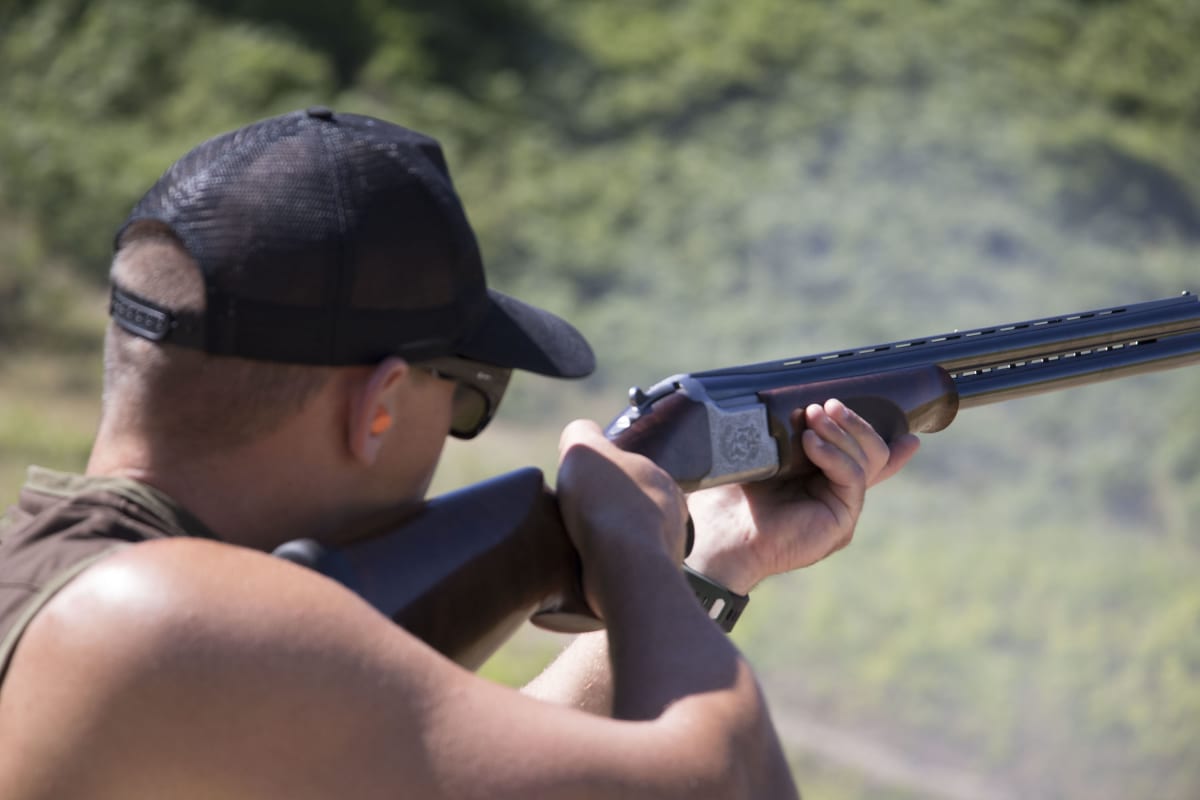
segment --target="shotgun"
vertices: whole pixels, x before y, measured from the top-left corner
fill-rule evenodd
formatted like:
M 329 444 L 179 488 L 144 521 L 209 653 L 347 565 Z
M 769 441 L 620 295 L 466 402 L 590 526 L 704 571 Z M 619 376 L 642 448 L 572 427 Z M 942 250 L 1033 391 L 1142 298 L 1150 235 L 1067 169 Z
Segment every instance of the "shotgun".
M 1200 362 L 1200 301 L 1186 291 L 1177 297 L 787 359 L 671 376 L 646 389 L 630 389 L 628 407 L 606 428 L 606 435 L 624 449 L 650 457 L 687 491 L 731 483 L 802 477 L 814 470 L 800 447 L 797 409 L 836 397 L 865 418 L 887 442 L 905 433 L 932 433 L 946 428 L 961 409 Z M 580 566 L 540 470 L 524 469 L 432 499 L 417 508 L 365 525 L 337 548 L 310 539 L 284 543 L 274 554 L 319 571 L 351 588 L 384 614 L 444 654 L 466 666 L 476 667 L 527 619 L 553 631 L 578 632 L 600 627 L 583 599 L 579 583 Z

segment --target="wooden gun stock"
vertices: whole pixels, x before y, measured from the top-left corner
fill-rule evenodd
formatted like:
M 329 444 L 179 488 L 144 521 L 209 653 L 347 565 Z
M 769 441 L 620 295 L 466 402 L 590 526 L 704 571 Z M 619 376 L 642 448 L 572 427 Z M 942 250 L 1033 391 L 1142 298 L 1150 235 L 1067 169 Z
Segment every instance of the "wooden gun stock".
M 606 434 L 622 448 L 649 456 L 687 491 L 728 483 L 794 477 L 812 470 L 798 445 L 795 410 L 836 397 L 861 414 L 888 442 L 907 432 L 935 432 L 948 426 L 962 408 L 1200 362 L 1200 302 L 1187 292 L 1180 297 L 746 366 L 674 376 L 645 390 L 631 389 L 629 407 L 611 423 Z M 364 527 L 337 549 L 309 540 L 285 543 L 276 554 L 317 570 L 347 585 L 386 615 L 446 655 L 469 667 L 477 666 L 527 618 L 553 630 L 576 632 L 600 627 L 581 594 L 579 560 L 563 527 L 556 502 L 538 470 L 526 469 L 430 500 L 415 510 Z
M 562 525 L 556 500 L 546 486 L 540 469 L 526 468 L 431 499 L 407 513 L 375 522 L 354 533 L 349 543 L 334 548 L 310 539 L 290 541 L 273 554 L 315 570 L 347 586 L 389 618 L 448 657 L 469 668 L 476 668 L 523 623 L 530 619 L 550 630 L 572 633 L 598 629 L 600 625 L 581 594 L 579 559 Z

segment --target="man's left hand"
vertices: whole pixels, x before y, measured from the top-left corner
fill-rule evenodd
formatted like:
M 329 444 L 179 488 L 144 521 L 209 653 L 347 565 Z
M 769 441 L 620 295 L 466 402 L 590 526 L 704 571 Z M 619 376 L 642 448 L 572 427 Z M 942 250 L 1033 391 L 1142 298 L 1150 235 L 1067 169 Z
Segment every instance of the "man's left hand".
M 887 445 L 864 419 L 836 399 L 795 411 L 794 428 L 801 431 L 800 442 L 808 458 L 820 471 L 807 477 L 714 487 L 691 494 L 688 503 L 696 528 L 696 542 L 687 562 L 690 567 L 739 594 L 745 594 L 763 578 L 813 564 L 849 544 L 863 507 L 866 488 L 893 476 L 912 458 L 919 446 L 918 438 L 908 433 Z

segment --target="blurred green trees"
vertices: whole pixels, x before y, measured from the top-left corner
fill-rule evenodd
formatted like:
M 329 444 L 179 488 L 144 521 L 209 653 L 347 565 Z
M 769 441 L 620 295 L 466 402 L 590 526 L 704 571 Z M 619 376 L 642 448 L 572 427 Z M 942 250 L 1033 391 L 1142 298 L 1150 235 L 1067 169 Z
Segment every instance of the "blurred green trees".
M 204 138 L 258 118 L 317 103 L 393 119 L 442 139 L 496 285 L 569 315 L 597 345 L 601 374 L 569 399 L 596 414 L 616 412 L 623 386 L 681 371 L 792 355 L 1164 296 L 1200 285 L 1200 4 L 1192 0 L 840 0 L 648 0 L 638 3 L 585 0 L 7 0 L 0 13 L 0 360 L 39 340 L 60 348 L 99 320 L 72 312 L 70 285 L 102 287 L 113 232 L 142 191 L 180 154 Z M 962 561 L 939 562 L 907 536 L 913 556 L 887 550 L 873 569 L 898 570 L 877 581 L 818 580 L 800 621 L 803 642 L 824 647 L 828 664 L 806 652 L 820 686 L 848 673 L 878 695 L 870 710 L 930 732 L 940 726 L 1035 775 L 1049 797 L 1071 793 L 1047 765 L 1014 742 L 1031 722 L 1003 703 L 980 701 L 975 719 L 937 717 L 937 706 L 988 691 L 1046 693 L 1070 682 L 1071 653 L 1121 661 L 1085 670 L 1055 709 L 1065 715 L 1047 758 L 1084 759 L 1066 772 L 1080 776 L 1092 762 L 1065 743 L 1077 727 L 1099 753 L 1129 752 L 1139 791 L 1161 770 L 1163 797 L 1189 797 L 1200 728 L 1193 714 L 1200 668 L 1190 643 L 1200 638 L 1200 617 L 1185 575 L 1200 562 L 1200 378 L 1194 369 L 973 411 L 931 440 L 903 483 L 885 493 L 887 521 L 961 532 L 930 535 Z M 1105 609 L 1104 592 L 1124 583 L 1122 536 L 1166 551 L 1183 567 L 1133 570 L 1131 602 L 1111 632 L 1077 626 Z M 16 388 L 0 392 L 0 446 L 38 440 L 37 453 L 79 452 L 87 445 L 32 435 L 34 405 Z M 1072 564 L 1070 551 L 1089 547 L 1086 534 L 1063 535 L 1053 570 L 1023 574 L 1018 567 L 1053 530 L 1107 532 L 1098 553 Z M 529 420 L 561 407 L 558 388 L 538 385 L 506 402 L 506 417 Z M 905 602 L 897 607 L 863 602 L 860 617 L 827 616 L 857 591 L 868 597 L 888 580 Z M 986 650 L 1007 637 L 1047 671 L 1027 687 L 1015 657 Z M 944 629 L 918 624 L 967 591 L 965 618 Z M 1058 587 L 1080 601 L 1049 622 L 1038 611 Z M 979 550 L 989 571 L 965 585 L 955 572 Z M 1129 643 L 1138 614 L 1157 622 Z
M 1029 260 L 1046 240 L 1003 218 L 992 204 L 1126 247 L 1200 237 L 1197 119 L 1200 115 L 1200 5 L 1159 0 L 1096 3 L 1040 0 L 1010 3 L 858 0 L 834 4 L 772 0 L 621 3 L 503 0 L 445 3 L 366 0 L 341 4 L 263 0 L 47 0 L 12 4 L 0 20 L 0 96 L 9 112 L 0 139 L 5 204 L 30 219 L 50 246 L 92 271 L 103 270 L 109 232 L 145 186 L 182 150 L 207 136 L 258 117 L 315 102 L 382 114 L 434 133 L 447 142 L 495 270 L 511 279 L 533 273 L 564 283 L 569 293 L 589 302 L 604 293 L 671 281 L 747 294 L 757 278 L 773 287 L 806 288 L 812 273 L 846 253 L 858 272 L 869 267 L 859 244 L 886 251 L 889 261 L 909 262 L 922 250 L 958 260 L 959 270 Z M 916 240 L 899 254 L 885 227 L 912 199 L 942 241 Z

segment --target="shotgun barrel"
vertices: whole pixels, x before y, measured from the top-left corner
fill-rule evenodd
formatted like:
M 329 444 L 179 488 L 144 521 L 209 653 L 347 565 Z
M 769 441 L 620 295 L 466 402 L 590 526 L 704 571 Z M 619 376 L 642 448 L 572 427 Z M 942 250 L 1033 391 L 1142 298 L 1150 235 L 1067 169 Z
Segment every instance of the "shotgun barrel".
M 813 382 L 935 363 L 948 372 L 958 388 L 961 408 L 1007 399 L 1016 386 L 1022 396 L 1084 383 L 1108 380 L 1133 374 L 1171 368 L 1200 360 L 1200 298 L 1186 291 L 1178 297 L 931 336 L 771 362 L 693 373 L 714 401 L 743 392 L 749 380 L 763 391 L 804 381 Z
M 906 432 L 934 432 L 948 426 L 960 409 L 1200 362 L 1200 299 L 1186 291 L 1177 297 L 941 334 L 852 349 L 673 376 L 645 390 L 630 390 L 631 405 L 610 425 L 607 433 L 625 448 L 650 456 L 689 490 L 727 483 L 790 476 L 810 469 L 796 441 L 799 430 L 795 410 L 837 396 L 862 415 L 889 441 Z M 689 442 L 681 442 L 677 431 L 684 432 Z
M 1200 362 L 1200 301 L 1186 292 L 1180 297 L 745 366 L 672 376 L 647 390 L 631 389 L 629 406 L 610 426 L 607 433 L 620 447 L 648 455 L 687 491 L 720 484 L 800 475 L 811 469 L 798 443 L 805 405 L 835 397 L 861 413 L 888 442 L 907 432 L 933 432 L 948 426 L 960 408 Z M 579 631 L 598 627 L 581 589 L 579 559 L 566 535 L 555 501 L 537 470 L 526 469 L 431 500 L 417 508 L 401 509 L 343 535 L 344 544 L 336 547 L 311 540 L 288 542 L 274 552 L 344 583 L 385 614 L 458 663 L 474 668 L 527 617 L 552 630 Z

